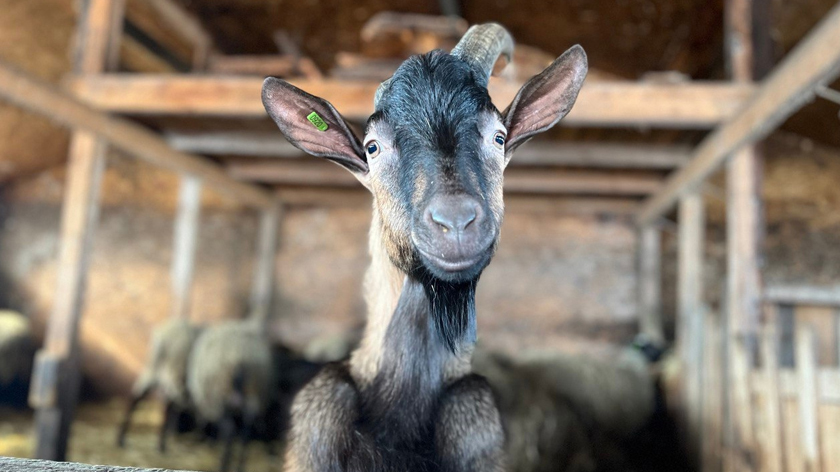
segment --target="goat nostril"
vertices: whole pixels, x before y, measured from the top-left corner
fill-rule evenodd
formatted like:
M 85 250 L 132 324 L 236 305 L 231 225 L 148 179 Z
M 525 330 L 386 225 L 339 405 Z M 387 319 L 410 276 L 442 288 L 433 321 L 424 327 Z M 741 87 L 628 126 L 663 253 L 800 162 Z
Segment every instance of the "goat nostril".
M 465 222 L 463 225 L 463 229 L 467 229 L 476 219 L 477 218 L 477 214 L 475 210 L 472 210 L 470 214 L 465 218 Z
M 437 209 L 432 209 L 429 213 L 430 218 L 433 223 L 440 227 L 443 232 L 445 233 L 452 229 L 452 224 L 446 216 Z

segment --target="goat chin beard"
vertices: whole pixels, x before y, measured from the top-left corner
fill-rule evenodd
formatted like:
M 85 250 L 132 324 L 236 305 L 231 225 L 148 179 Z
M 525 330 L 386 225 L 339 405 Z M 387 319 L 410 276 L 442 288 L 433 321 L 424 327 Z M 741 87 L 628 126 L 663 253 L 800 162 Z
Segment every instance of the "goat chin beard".
M 462 348 L 472 346 L 476 339 L 476 323 L 475 292 L 479 276 L 465 281 L 445 281 L 433 275 L 421 265 L 410 276 L 421 283 L 429 303 L 429 311 L 433 328 L 439 339 L 447 348 L 451 352 L 457 355 Z

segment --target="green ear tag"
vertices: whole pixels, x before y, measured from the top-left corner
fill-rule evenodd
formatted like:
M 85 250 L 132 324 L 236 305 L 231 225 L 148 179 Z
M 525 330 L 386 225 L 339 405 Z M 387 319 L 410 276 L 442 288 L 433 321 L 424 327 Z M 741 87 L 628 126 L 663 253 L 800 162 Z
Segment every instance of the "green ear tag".
M 307 119 L 320 131 L 326 131 L 329 127 L 327 123 L 314 111 L 307 116 Z

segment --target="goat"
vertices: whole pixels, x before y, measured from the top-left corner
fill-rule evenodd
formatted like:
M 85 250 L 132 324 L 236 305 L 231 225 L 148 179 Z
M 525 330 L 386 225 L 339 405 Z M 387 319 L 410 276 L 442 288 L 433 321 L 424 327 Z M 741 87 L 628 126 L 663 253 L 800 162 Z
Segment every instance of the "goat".
M 366 123 L 364 140 L 360 141 L 333 105 L 277 78 L 266 78 L 261 96 L 266 110 L 290 142 L 305 152 L 331 160 L 348 169 L 373 195 L 373 214 L 369 244 L 372 260 L 363 282 L 368 313 L 363 339 L 348 362 L 328 365 L 295 397 L 285 465 L 287 471 L 502 470 L 504 433 L 487 380 L 470 372 L 470 359 L 476 335 L 475 290 L 478 278 L 495 253 L 503 216 L 502 174 L 515 149 L 535 135 L 552 127 L 571 109 L 588 70 L 584 49 L 574 46 L 541 73 L 527 82 L 502 114 L 492 103 L 487 88 L 492 69 L 500 54 L 511 60 L 514 40 L 500 24 L 473 26 L 449 54 L 439 50 L 407 59 L 376 91 L 373 114 Z
M 0 402 L 16 406 L 25 406 L 35 349 L 31 334 L 30 325 L 27 317 L 15 311 L 9 310 L 0 310 Z
M 218 424 L 219 435 L 224 443 L 221 459 L 220 471 L 224 472 L 228 470 L 232 456 L 233 440 L 238 428 L 241 444 L 238 466 L 240 471 L 244 468 L 247 446 L 255 424 L 268 408 L 275 382 L 272 350 L 264 331 L 264 317 L 253 317 L 247 320 L 228 321 L 205 329 L 195 342 L 188 364 L 187 385 L 190 398 L 201 422 Z
M 141 401 L 156 389 L 161 393 L 164 403 L 164 420 L 159 431 L 158 449 L 162 453 L 166 451 L 167 434 L 171 430 L 178 415 L 190 409 L 190 402 L 186 384 L 187 366 L 191 350 L 201 328 L 181 319 L 171 319 L 155 328 L 152 334 L 152 343 L 144 369 L 132 388 L 132 393 L 125 416 L 120 426 L 117 437 L 117 445 L 123 448 L 133 413 Z

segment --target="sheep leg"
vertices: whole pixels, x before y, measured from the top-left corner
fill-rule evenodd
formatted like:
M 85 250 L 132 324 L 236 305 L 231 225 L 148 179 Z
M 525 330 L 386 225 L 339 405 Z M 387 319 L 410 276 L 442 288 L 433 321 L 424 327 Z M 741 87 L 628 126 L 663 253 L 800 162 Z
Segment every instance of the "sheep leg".
M 473 374 L 459 380 L 447 388 L 442 397 L 436 421 L 435 446 L 441 462 L 441 470 L 446 472 L 455 471 L 495 472 L 504 470 L 504 434 L 499 413 L 489 384 L 483 377 Z
M 154 386 L 154 384 L 150 382 L 147 383 L 139 384 L 138 388 L 134 388 L 131 399 L 129 400 L 125 415 L 118 431 L 117 440 L 117 445 L 121 448 L 125 447 L 125 440 L 131 421 L 133 414 L 140 402 L 144 400 L 151 392 Z
M 257 414 L 252 411 L 247 411 L 243 416 L 243 424 L 240 433 L 240 438 L 241 444 L 238 465 L 238 472 L 244 472 L 245 470 L 246 459 L 248 444 L 250 440 Z
M 166 400 L 164 410 L 164 419 L 159 431 L 158 446 L 159 452 L 163 454 L 166 452 L 166 445 L 168 433 L 172 430 L 175 425 L 178 414 L 178 411 L 173 402 Z
M 219 424 L 219 437 L 223 442 L 223 450 L 220 463 L 220 472 L 227 472 L 229 468 L 232 455 L 233 442 L 236 428 L 234 415 L 230 410 L 226 410 Z

